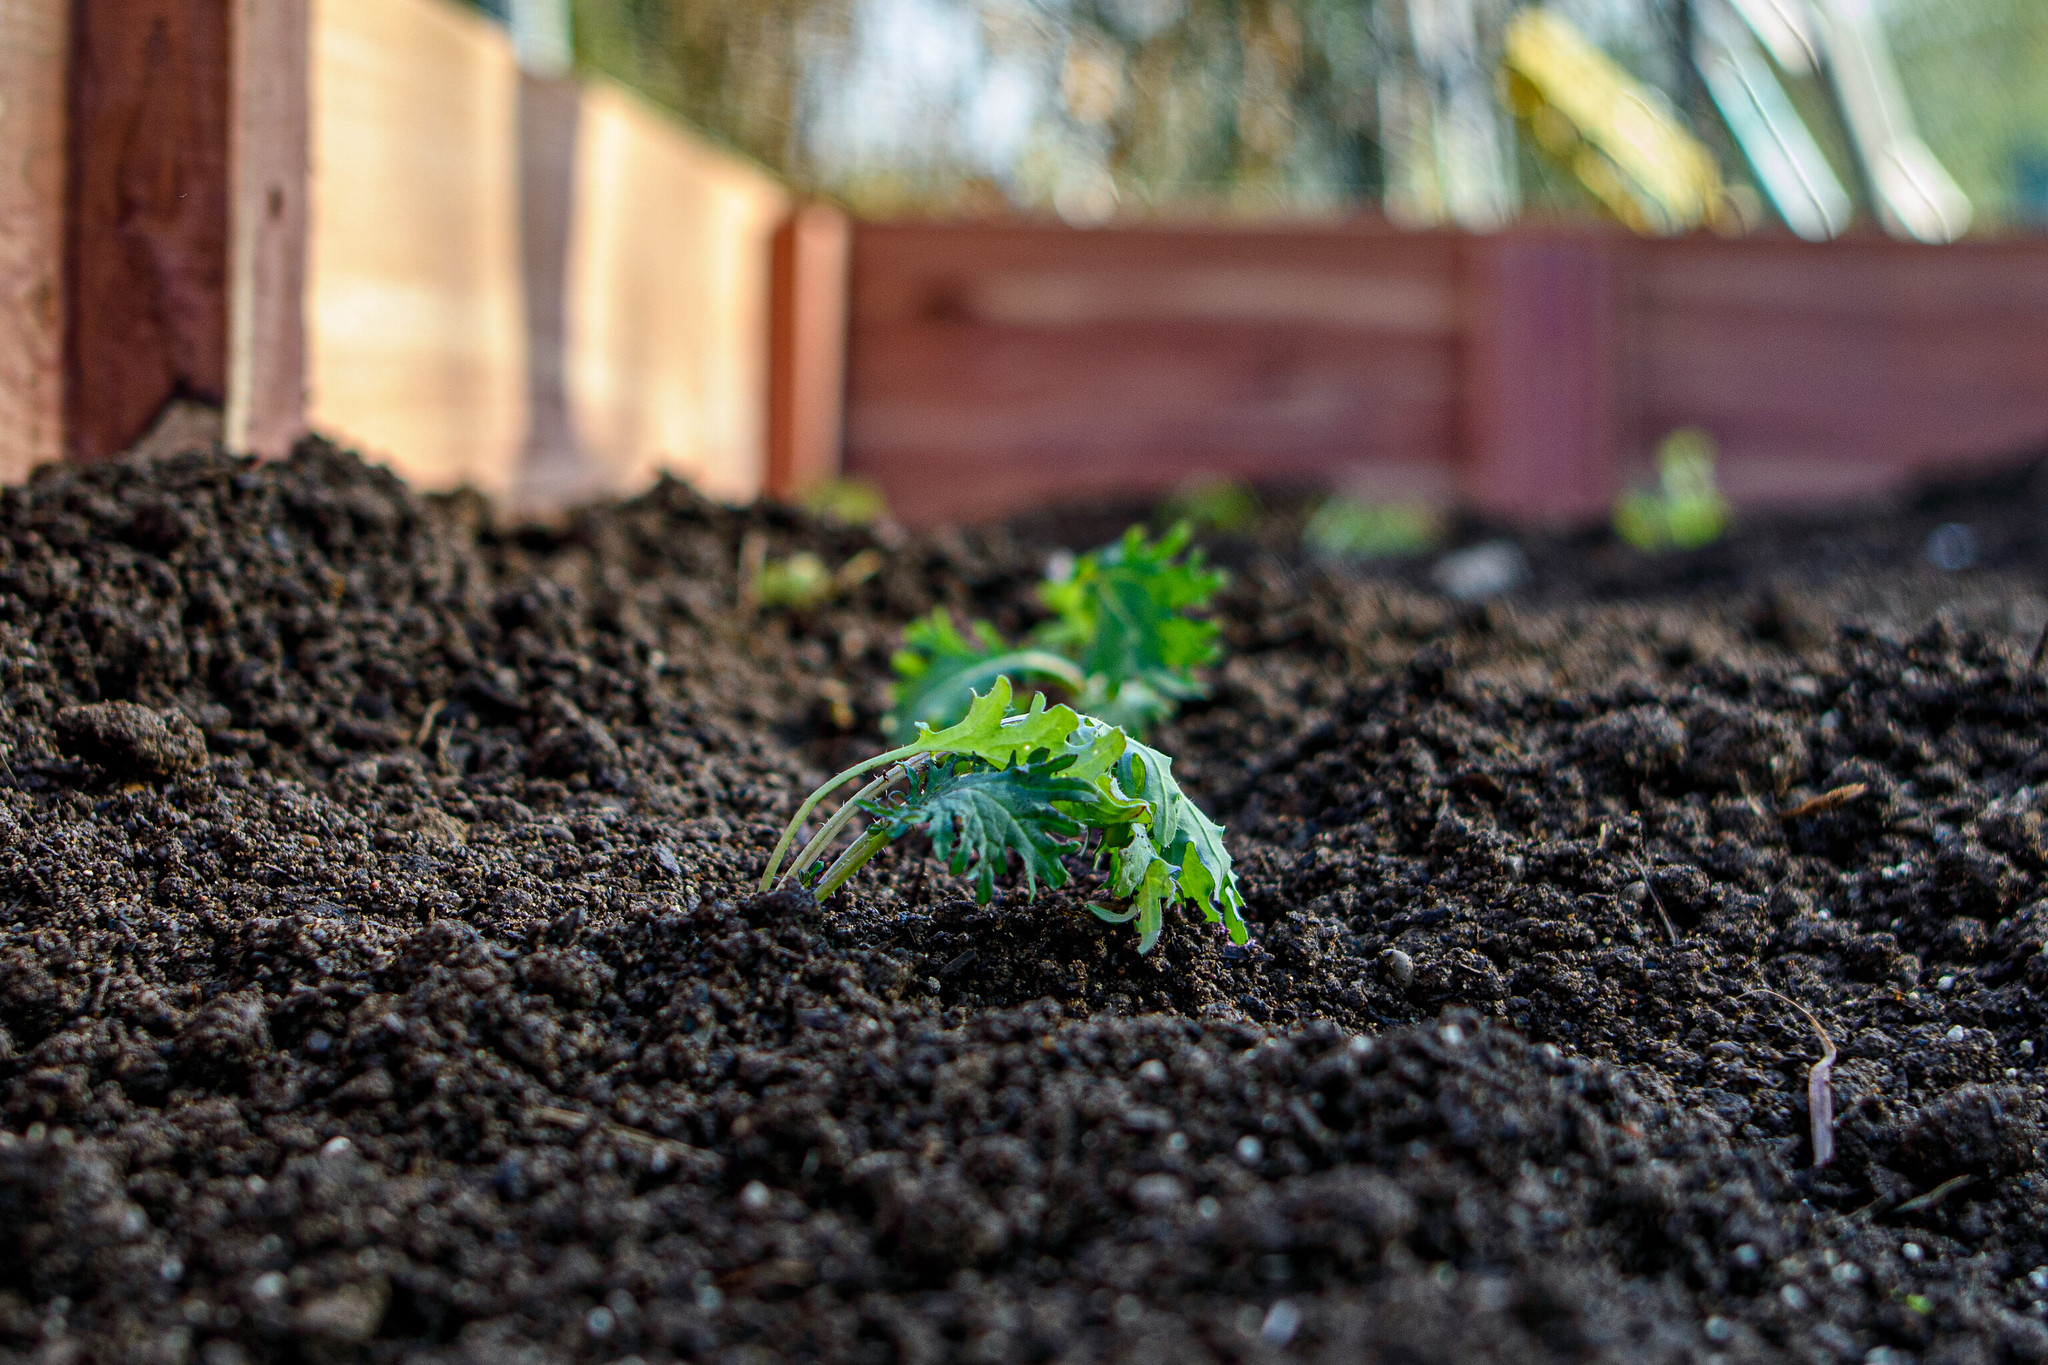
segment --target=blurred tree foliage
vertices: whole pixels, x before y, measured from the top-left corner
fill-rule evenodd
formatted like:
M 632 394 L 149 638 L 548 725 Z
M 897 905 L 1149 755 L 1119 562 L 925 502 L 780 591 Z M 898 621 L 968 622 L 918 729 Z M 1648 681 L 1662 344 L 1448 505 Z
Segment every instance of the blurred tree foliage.
M 579 65 L 619 80 L 802 187 L 868 213 L 1052 211 L 1079 222 L 1120 214 L 1312 214 L 1343 211 L 1403 188 L 1442 144 L 1428 111 L 1446 98 L 1417 15 L 1465 14 L 1478 39 L 1468 58 L 1485 74 L 1497 68 L 1499 28 L 1522 0 L 571 0 Z M 1979 228 L 2048 224 L 2048 0 L 1877 0 L 1924 136 L 1977 203 Z M 1620 63 L 1688 113 L 1736 181 L 1745 177 L 1740 155 L 1718 127 L 1683 59 L 1682 0 L 1548 0 Z M 1592 211 L 1583 191 L 1511 138 L 1502 168 L 1508 200 L 1540 213 Z M 1829 152 L 1853 175 L 1823 83 L 1792 81 L 1793 94 Z M 502 13 L 506 0 L 472 0 Z
M 1119 207 L 1332 208 L 1376 194 L 1381 183 L 1375 131 L 1375 9 L 1359 0 L 575 0 L 579 62 L 632 86 L 729 144 L 815 191 L 837 194 L 863 209 L 1040 207 L 1089 218 Z M 977 68 L 894 138 L 850 136 L 832 125 L 868 117 L 841 96 L 892 60 L 891 39 L 917 23 L 960 30 L 955 52 Z M 976 155 L 975 134 L 1013 154 L 1000 164 Z M 1001 108 L 985 108 L 990 92 L 1009 95 Z M 919 74 L 912 53 L 903 81 Z
M 1885 15 L 1904 84 L 1925 138 L 1976 205 L 1978 230 L 2012 227 L 2048 228 L 2048 0 L 1890 0 Z

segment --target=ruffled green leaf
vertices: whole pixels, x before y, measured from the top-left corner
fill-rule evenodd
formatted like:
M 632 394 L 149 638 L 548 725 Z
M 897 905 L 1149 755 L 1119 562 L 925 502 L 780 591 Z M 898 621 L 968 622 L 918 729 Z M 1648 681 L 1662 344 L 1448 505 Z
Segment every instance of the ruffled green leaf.
M 1040 749 L 1059 749 L 1080 724 L 1080 717 L 1066 705 L 1047 708 L 1043 694 L 1034 694 L 1028 712 L 1008 718 L 1013 693 L 1008 677 L 998 675 L 987 694 L 974 694 L 966 716 L 956 723 L 938 731 L 920 722 L 917 737 L 908 747 L 910 753 L 978 759 L 998 769 L 1007 767 L 1021 756 Z
M 1068 811 L 1071 805 L 1091 806 L 1097 793 L 1094 784 L 1063 775 L 1064 764 L 1042 763 L 999 770 L 963 763 L 937 766 L 918 773 L 902 804 L 872 804 L 867 807 L 893 839 L 920 828 L 930 835 L 934 854 L 954 873 L 972 876 L 980 903 L 991 900 L 995 875 L 1007 867 L 1008 854 L 1016 853 L 1030 893 L 1035 895 L 1039 881 L 1054 889 L 1065 885 L 1069 877 L 1061 855 L 1074 850 L 1084 825 Z
M 1232 943 L 1244 943 L 1249 935 L 1241 915 L 1244 903 L 1223 838 L 1224 831 L 1185 796 L 1172 775 L 1170 757 L 1133 739 L 1114 769 L 1119 789 L 1128 797 L 1147 803 L 1152 816 L 1143 830 L 1145 841 L 1119 838 L 1114 831 L 1105 838 L 1116 884 L 1132 883 L 1149 872 L 1154 861 L 1170 869 L 1176 893 L 1170 904 L 1185 900 L 1202 908 L 1206 921 L 1224 923 Z
M 1183 522 L 1156 542 L 1148 541 L 1141 527 L 1132 526 L 1117 544 L 1079 558 L 1071 575 L 1041 587 L 1041 599 L 1055 616 L 1032 634 L 1035 643 L 1077 659 L 1089 682 L 1079 701 L 1084 709 L 1114 724 L 1141 729 L 1171 714 L 1180 702 L 1207 694 L 1192 670 L 1214 661 L 1220 653 L 1219 628 L 1214 622 L 1194 619 L 1185 613 L 1205 606 L 1227 579 L 1221 572 L 1204 570 L 1200 550 L 1187 550 L 1191 529 Z

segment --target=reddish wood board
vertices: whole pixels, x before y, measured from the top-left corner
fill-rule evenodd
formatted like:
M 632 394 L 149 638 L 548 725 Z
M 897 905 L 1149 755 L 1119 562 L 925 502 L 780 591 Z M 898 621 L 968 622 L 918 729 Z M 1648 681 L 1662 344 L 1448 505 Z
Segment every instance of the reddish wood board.
M 1525 228 L 1493 236 L 1407 234 L 1369 222 L 1321 229 L 1070 229 L 1055 225 L 867 224 L 856 229 L 851 299 L 846 466 L 880 483 L 910 522 L 992 516 L 1051 500 L 1151 494 L 1197 474 L 1354 487 L 1374 496 L 1452 499 L 1510 519 L 1572 522 L 1598 517 L 1671 429 L 1702 425 L 1722 444 L 1724 483 L 1745 504 L 1810 502 L 1890 488 L 1931 466 L 2017 454 L 2048 438 L 2048 242 L 1973 243 L 1939 249 L 1865 239 L 1817 246 L 1770 238 L 1643 241 L 1614 232 Z

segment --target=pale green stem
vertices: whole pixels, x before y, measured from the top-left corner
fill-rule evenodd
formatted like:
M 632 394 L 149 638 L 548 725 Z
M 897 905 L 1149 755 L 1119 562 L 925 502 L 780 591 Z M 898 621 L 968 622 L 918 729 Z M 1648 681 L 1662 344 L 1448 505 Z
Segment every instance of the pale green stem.
M 878 823 L 867 831 L 860 840 L 849 846 L 823 875 L 815 891 L 816 898 L 821 902 L 834 893 L 856 872 L 888 843 L 888 835 L 885 827 Z
M 858 812 L 860 802 L 869 798 L 882 788 L 903 775 L 905 767 L 891 767 L 858 791 L 843 804 L 791 862 L 784 881 L 797 878 L 823 854 L 833 840 Z
M 899 761 L 916 753 L 916 745 L 912 744 L 884 753 L 854 766 L 839 774 L 812 793 L 800 807 L 786 828 L 772 854 L 759 886 L 759 891 L 766 892 L 772 888 L 783 858 L 804 822 L 822 799 L 847 782 L 878 767 Z

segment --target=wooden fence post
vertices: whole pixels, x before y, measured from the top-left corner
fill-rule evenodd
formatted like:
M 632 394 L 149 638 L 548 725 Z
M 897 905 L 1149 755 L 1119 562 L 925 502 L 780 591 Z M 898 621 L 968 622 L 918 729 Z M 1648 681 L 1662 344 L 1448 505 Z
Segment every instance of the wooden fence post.
M 20 482 L 34 466 L 63 456 L 62 341 L 62 268 L 64 235 L 66 88 L 70 34 L 70 0 L 0 0 L 0 481 Z
M 185 398 L 228 410 L 225 437 L 240 447 L 278 454 L 299 432 L 303 408 L 303 325 L 299 315 L 304 254 L 307 80 L 305 0 L 73 0 L 65 240 L 64 445 L 72 459 L 115 455 L 144 435 L 168 402 Z
M 1523 233 L 1471 239 L 1466 247 L 1465 451 L 1459 478 L 1462 502 L 1481 513 L 1520 523 L 1567 523 L 1601 519 L 1613 504 L 1623 452 L 1627 388 L 1623 366 L 1628 243 L 1602 233 Z
M 845 214 L 824 204 L 798 205 L 775 235 L 772 260 L 767 491 L 785 500 L 838 475 L 842 450 L 849 277 L 852 231 Z
M 225 438 L 229 448 L 270 457 L 283 456 L 306 429 L 306 346 L 305 291 L 308 245 L 310 110 L 310 17 L 308 0 L 235 0 L 231 143 L 229 370 L 227 376 Z

